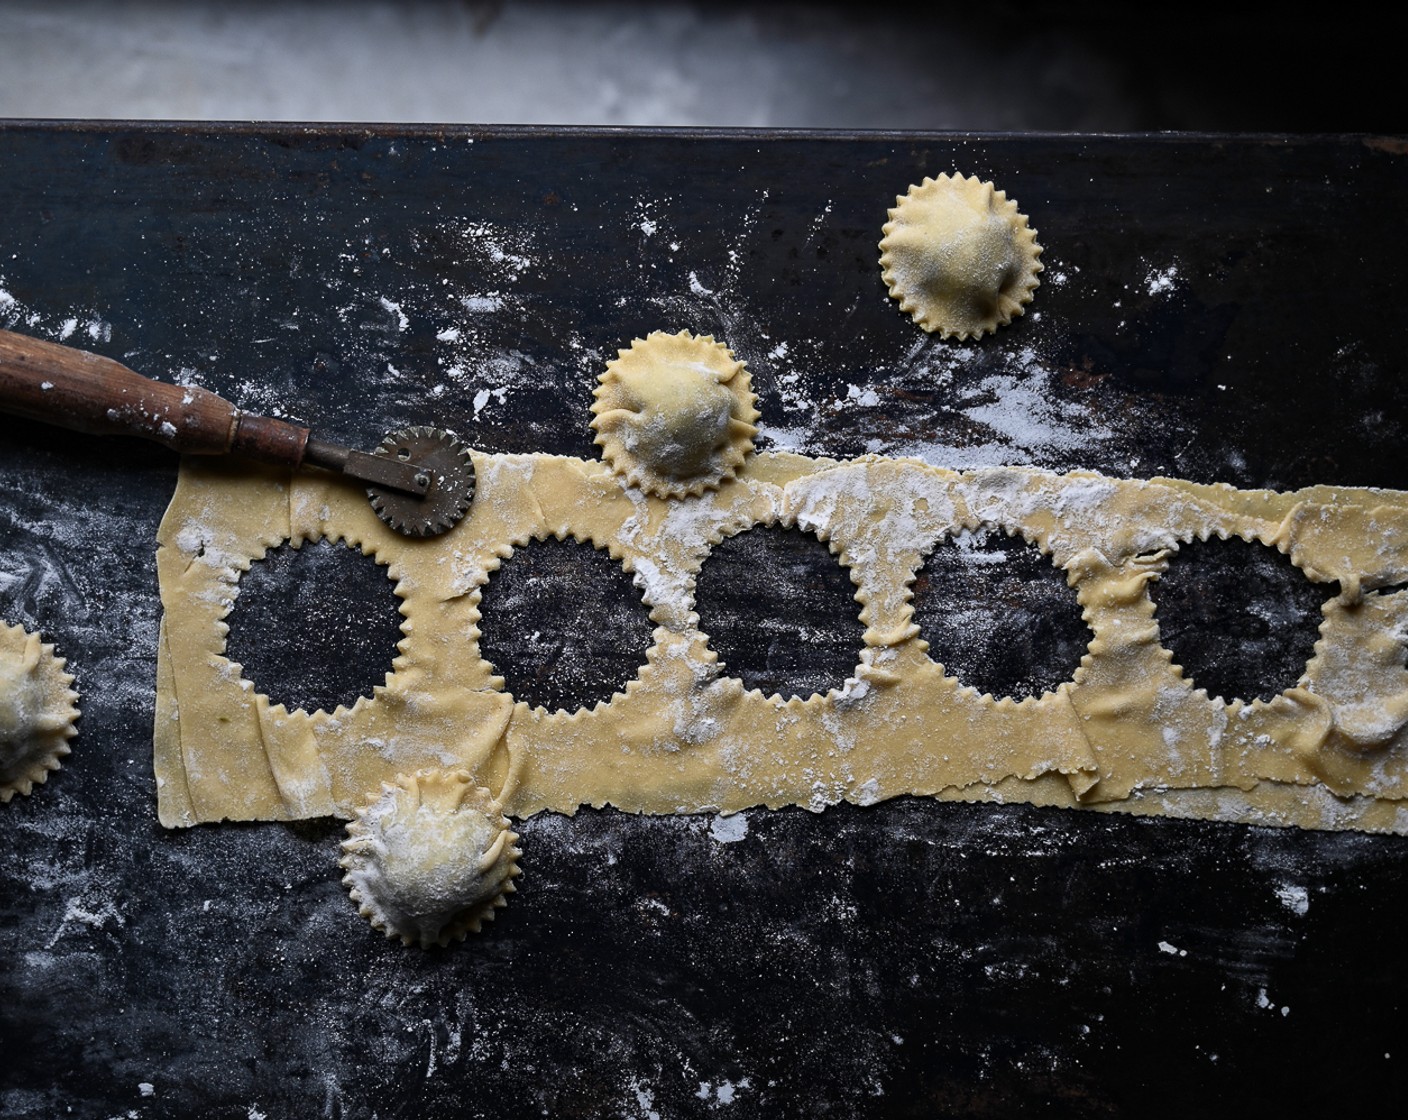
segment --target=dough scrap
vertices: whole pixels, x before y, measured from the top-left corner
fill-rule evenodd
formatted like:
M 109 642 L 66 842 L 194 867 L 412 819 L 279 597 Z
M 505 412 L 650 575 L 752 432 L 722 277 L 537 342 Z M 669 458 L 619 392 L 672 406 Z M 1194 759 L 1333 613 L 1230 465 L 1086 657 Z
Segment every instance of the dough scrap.
M 520 873 L 518 839 L 498 802 L 465 771 L 424 770 L 410 775 L 399 775 L 370 796 L 347 827 L 349 839 L 343 843 L 344 883 L 362 915 L 389 937 L 408 945 L 445 946 L 478 930 L 507 903 L 506 895 L 515 891 L 513 880 Z
M 992 182 L 943 174 L 911 187 L 890 211 L 880 244 L 882 276 L 891 294 L 926 332 L 937 332 L 942 338 L 977 339 L 1023 314 L 1039 282 L 1041 248 L 1026 216 Z
M 748 372 L 724 345 L 708 335 L 697 337 L 683 331 L 673 335 L 658 331 L 618 352 L 598 380 L 591 424 L 606 461 L 627 484 L 654 496 L 672 498 L 695 496 L 733 476 L 752 450 L 758 414 Z
M 53 645 L 42 642 L 41 636 L 18 626 L 0 623 L 0 803 L 8 803 L 16 793 L 26 796 L 62 764 L 60 760 L 71 752 L 68 742 L 76 733 L 78 694 L 71 688 L 74 678 L 65 671 L 65 660 L 56 656 Z
M 624 485 L 606 464 L 553 455 L 473 455 L 480 488 L 469 516 L 448 535 L 424 541 L 399 536 L 377 519 L 361 491 L 328 475 L 268 473 L 217 461 L 187 460 L 159 534 L 158 570 L 163 606 L 155 753 L 163 824 L 351 815 L 384 780 L 425 768 L 462 769 L 495 794 L 510 817 L 610 804 L 632 813 L 733 812 L 757 806 L 867 804 L 905 794 L 955 799 L 1021 800 L 1075 808 L 1408 833 L 1408 669 L 1404 669 L 1408 582 L 1408 493 L 1324 485 L 1288 493 L 1012 467 L 963 472 L 875 456 L 842 462 L 782 453 L 751 456 L 734 479 L 692 499 L 666 500 Z M 243 568 L 273 543 L 337 535 L 385 560 L 404 600 L 406 638 L 386 684 L 348 710 L 289 713 L 256 694 L 224 655 L 223 623 Z M 497 560 L 530 538 L 571 535 L 605 549 L 638 578 L 656 627 L 646 667 L 612 702 L 570 713 L 535 710 L 504 693 L 477 649 L 478 596 Z M 713 543 L 746 525 L 787 522 L 826 538 L 855 576 L 865 634 L 855 673 L 841 688 L 805 700 L 768 698 L 721 674 L 693 610 L 693 579 Z M 944 534 L 985 526 L 1021 532 L 1068 574 L 1094 637 L 1074 679 L 1039 697 L 992 699 L 960 684 L 928 657 L 911 618 L 910 585 L 927 549 Z M 1340 581 L 1341 593 L 1324 606 L 1319 644 L 1299 683 L 1267 702 L 1212 699 L 1182 676 L 1163 647 L 1147 587 L 1178 542 L 1213 534 L 1252 537 L 1285 552 L 1311 579 Z

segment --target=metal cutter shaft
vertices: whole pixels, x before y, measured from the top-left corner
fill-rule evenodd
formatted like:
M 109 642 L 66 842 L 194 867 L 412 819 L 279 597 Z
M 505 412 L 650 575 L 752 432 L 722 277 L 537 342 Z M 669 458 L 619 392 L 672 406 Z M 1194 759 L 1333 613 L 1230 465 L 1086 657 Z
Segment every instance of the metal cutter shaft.
M 107 357 L 0 329 L 0 411 L 90 434 L 138 436 L 188 455 L 232 455 L 289 467 L 316 466 L 362 481 L 379 492 L 394 491 L 401 496 L 401 515 L 388 523 L 413 536 L 445 531 L 462 516 L 473 490 L 472 465 L 467 480 L 459 472 L 420 463 L 408 456 L 380 452 L 373 455 L 310 437 L 309 429 L 282 420 L 246 412 L 209 390 L 154 381 Z M 423 518 L 412 515 L 418 501 L 426 504 Z

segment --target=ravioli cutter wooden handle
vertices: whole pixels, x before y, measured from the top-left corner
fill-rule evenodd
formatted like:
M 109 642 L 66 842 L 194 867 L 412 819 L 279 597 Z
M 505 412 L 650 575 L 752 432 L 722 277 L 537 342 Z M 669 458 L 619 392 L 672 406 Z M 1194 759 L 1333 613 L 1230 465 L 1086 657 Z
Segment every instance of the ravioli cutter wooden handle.
M 310 438 L 310 430 L 285 421 L 246 412 L 214 393 L 198 387 L 175 385 L 151 380 L 106 357 L 0 329 L 0 411 L 90 434 L 139 436 L 187 455 L 234 455 L 293 468 L 306 464 L 340 472 L 370 484 L 424 497 L 433 481 L 422 468 L 390 456 L 369 454 Z

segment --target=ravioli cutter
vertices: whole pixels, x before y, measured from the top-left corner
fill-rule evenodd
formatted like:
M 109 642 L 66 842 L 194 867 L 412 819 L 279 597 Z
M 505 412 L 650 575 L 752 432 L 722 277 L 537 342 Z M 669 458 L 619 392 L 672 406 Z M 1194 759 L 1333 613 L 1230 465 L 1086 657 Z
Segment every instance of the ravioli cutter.
M 413 537 L 432 537 L 448 531 L 467 513 L 474 494 L 475 475 L 468 449 L 448 430 L 416 426 L 392 432 L 371 454 L 313 438 L 308 429 L 282 420 L 246 412 L 206 389 L 151 381 L 108 357 L 0 329 L 0 411 L 90 434 L 139 436 L 187 455 L 232 455 L 288 467 L 315 466 L 365 483 L 374 510 L 392 529 Z

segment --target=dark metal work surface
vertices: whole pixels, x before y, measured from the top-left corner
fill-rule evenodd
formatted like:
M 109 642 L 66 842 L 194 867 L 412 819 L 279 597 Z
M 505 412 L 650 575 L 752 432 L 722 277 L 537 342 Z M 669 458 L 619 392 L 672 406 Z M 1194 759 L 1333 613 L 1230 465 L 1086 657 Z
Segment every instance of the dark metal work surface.
M 766 695 L 809 697 L 842 687 L 855 670 L 857 651 L 863 646 L 863 631 L 850 572 L 816 536 L 796 528 L 757 526 L 723 539 L 707 556 L 696 578 L 695 601 L 700 630 L 709 635 L 710 646 L 725 671 Z
M 875 806 L 668 818 L 593 811 L 522 821 L 525 874 L 515 900 L 482 935 L 443 953 L 390 944 L 357 915 L 339 883 L 337 823 L 212 825 L 168 833 L 157 826 L 150 750 L 157 620 L 153 535 L 176 477 L 173 456 L 132 439 L 101 442 L 7 420 L 0 424 L 0 618 L 42 630 L 75 672 L 84 710 L 72 758 L 32 795 L 0 808 L 0 1117 L 275 1118 L 676 1117 L 1178 1116 L 1401 1106 L 1408 1059 L 1408 839 L 902 799 Z M 749 364 L 763 416 L 759 445 L 842 457 L 875 450 L 960 466 L 1011 462 L 1286 488 L 1319 482 L 1408 488 L 1408 315 L 1407 148 L 1375 139 L 592 135 L 451 130 L 92 128 L 0 128 L 0 326 L 92 348 L 159 379 L 201 385 L 248 409 L 311 422 L 324 437 L 365 449 L 407 424 L 445 426 L 484 451 L 592 454 L 589 406 L 596 373 L 630 339 L 658 329 L 714 334 Z M 926 337 L 884 293 L 875 249 L 888 205 L 921 176 L 954 170 L 992 178 L 1028 212 L 1045 248 L 1043 283 L 1026 317 L 976 345 Z M 330 656 L 299 639 L 303 614 L 336 635 L 343 582 L 327 579 L 319 602 L 267 608 L 268 673 L 314 676 Z M 395 614 L 339 689 L 379 683 L 395 641 Z M 787 610 L 779 576 L 756 581 L 759 618 Z

